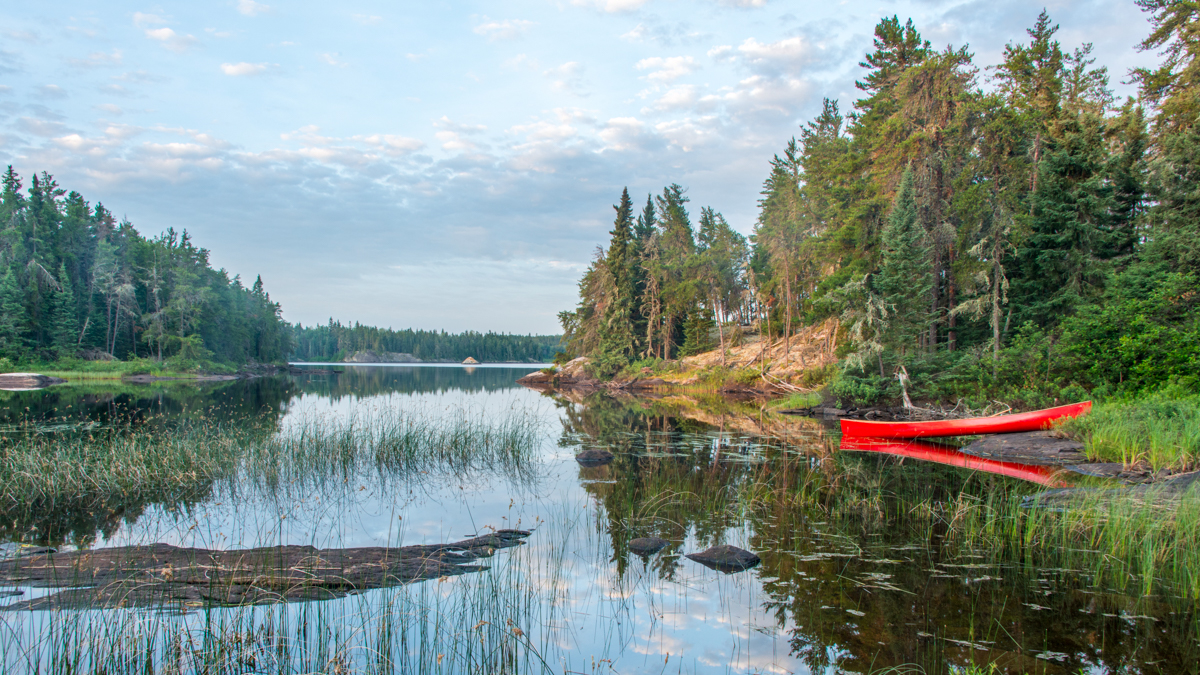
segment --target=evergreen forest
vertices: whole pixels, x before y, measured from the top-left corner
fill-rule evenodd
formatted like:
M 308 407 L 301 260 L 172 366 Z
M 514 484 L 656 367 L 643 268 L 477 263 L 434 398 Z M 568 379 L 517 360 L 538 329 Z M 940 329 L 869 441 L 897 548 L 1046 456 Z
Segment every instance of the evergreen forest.
M 292 336 L 278 304 L 270 299 L 259 277 L 250 287 L 209 265 L 209 250 L 195 246 L 187 232 L 166 231 L 154 239 L 142 236 L 129 221 L 118 219 L 99 201 L 94 207 L 77 192 L 64 190 L 48 172 L 32 175 L 27 191 L 22 191 L 23 181 L 10 165 L 4 174 L 0 208 L 0 358 L 19 363 L 61 361 L 82 358 L 90 360 L 151 360 L 180 371 L 193 370 L 204 364 L 272 363 L 284 360 L 291 349 Z
M 828 100 L 770 162 L 752 235 L 744 238 L 710 207 L 701 208 L 694 222 L 685 188 L 673 183 L 638 207 L 625 189 L 619 198 L 611 238 L 581 279 L 578 308 L 560 314 L 569 356 L 588 355 L 596 374 L 610 377 L 630 368 L 726 345 L 746 325 L 778 338 L 831 318 L 839 320 L 839 363 L 830 386 L 839 397 L 867 401 L 898 395 L 897 372 L 909 373 L 918 393 L 937 399 L 974 393 L 1017 400 L 1032 391 L 1065 396 L 1200 385 L 1200 126 L 1199 10 L 1193 3 L 1137 0 L 1149 19 L 1150 34 L 1138 48 L 1161 55 L 1159 67 L 1130 72 L 1140 96 L 1115 101 L 1107 68 L 1096 66 L 1091 44 L 1064 46 L 1055 38 L 1058 28 L 1044 10 L 1024 36 L 1007 44 L 1001 63 L 979 67 L 966 47 L 935 49 L 912 22 L 885 17 L 874 30 L 874 50 L 864 56 L 858 98 L 846 111 L 841 101 Z
M 441 331 L 383 329 L 356 323 L 352 326 L 345 326 L 331 319 L 327 325 L 306 327 L 298 324 L 292 329 L 295 342 L 294 360 L 314 362 L 337 362 L 359 351 L 390 352 L 407 353 L 422 361 L 441 362 L 459 362 L 470 357 L 482 362 L 521 362 L 544 363 L 552 360 L 560 345 L 560 336 L 514 335 L 468 331 L 458 334 Z
M 381 329 L 357 324 L 345 326 L 331 319 L 327 326 L 305 327 L 284 321 L 279 303 L 272 301 L 259 277 L 247 288 L 240 278 L 209 266 L 209 251 L 194 244 L 187 232 L 169 230 L 154 238 L 143 237 L 128 220 L 118 221 L 102 203 L 91 204 L 75 191 L 67 192 L 47 171 L 31 176 L 28 189 L 10 165 L 3 175 L 0 216 L 0 365 L 55 363 L 67 369 L 81 367 L 81 361 L 132 361 L 139 367 L 165 369 L 176 372 L 223 371 L 253 363 L 280 363 L 286 360 L 334 361 L 360 350 L 405 352 L 428 361 L 461 361 L 469 355 L 481 361 L 546 361 L 554 356 L 560 337 Z

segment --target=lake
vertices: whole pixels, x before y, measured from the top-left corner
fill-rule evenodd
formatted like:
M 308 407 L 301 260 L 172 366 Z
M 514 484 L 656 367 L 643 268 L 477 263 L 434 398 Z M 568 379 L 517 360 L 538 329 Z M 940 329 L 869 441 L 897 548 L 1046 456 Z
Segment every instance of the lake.
M 63 589 L 15 579 L 0 588 L 0 642 L 6 672 L 133 671 L 150 663 L 163 672 L 322 672 L 789 673 L 956 672 L 1053 673 L 1196 673 L 1200 657 L 1197 599 L 1164 577 L 1141 579 L 1111 567 L 1097 550 L 1047 550 L 1006 524 L 1028 516 L 1005 505 L 1044 487 L 1018 478 L 871 453 L 838 451 L 838 431 L 818 420 L 770 415 L 756 402 L 695 395 L 545 394 L 514 383 L 537 366 L 340 365 L 307 367 L 315 372 L 219 383 L 70 384 L 29 392 L 0 392 L 0 422 L 7 462 L 17 443 L 104 449 L 134 439 L 184 438 L 196 448 L 216 438 L 240 439 L 174 480 L 116 481 L 123 488 L 51 492 L 35 499 L 10 492 L 0 506 L 0 540 L 8 558 L 37 546 L 101 550 L 159 543 L 207 551 L 307 545 L 323 550 L 439 544 L 504 530 L 528 531 L 523 545 L 486 550 L 468 573 L 339 591 L 326 599 L 302 599 L 229 607 L 210 602 L 140 602 L 134 594 L 124 606 L 30 608 Z M 761 556 L 758 566 L 728 575 L 684 557 L 719 544 L 731 544 Z M 669 543 L 647 557 L 629 551 L 632 538 L 654 536 Z M 613 453 L 609 462 L 585 467 L 575 457 L 587 449 Z M 157 568 L 143 581 L 159 583 L 165 573 Z M 11 474 L 39 489 L 38 478 Z

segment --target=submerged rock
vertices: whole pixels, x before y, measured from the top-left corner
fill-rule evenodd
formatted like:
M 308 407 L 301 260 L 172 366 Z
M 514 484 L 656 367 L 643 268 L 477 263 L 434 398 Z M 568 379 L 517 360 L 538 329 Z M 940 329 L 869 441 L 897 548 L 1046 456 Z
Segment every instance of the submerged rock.
M 719 545 L 699 553 L 685 555 L 690 559 L 708 567 L 728 574 L 747 570 L 759 564 L 761 560 L 756 554 L 730 545 Z
M 612 462 L 615 457 L 612 453 L 607 451 L 593 448 L 589 449 L 577 454 L 575 458 L 578 463 L 586 467 L 600 466 Z
M 653 555 L 668 545 L 669 541 L 656 537 L 639 537 L 628 542 L 628 547 L 630 551 L 636 554 L 644 556 Z

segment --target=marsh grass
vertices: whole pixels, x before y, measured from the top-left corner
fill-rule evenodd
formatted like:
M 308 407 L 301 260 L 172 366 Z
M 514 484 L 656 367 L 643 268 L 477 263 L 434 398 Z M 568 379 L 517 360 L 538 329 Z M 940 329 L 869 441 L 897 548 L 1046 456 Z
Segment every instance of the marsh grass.
M 1163 391 L 1138 399 L 1112 401 L 1096 405 L 1088 415 L 1067 421 L 1059 428 L 1087 444 L 1089 457 L 1095 460 L 1133 464 L 1144 461 L 1155 469 L 1187 470 L 1200 468 L 1200 395 Z
M 515 409 L 494 417 L 471 409 L 456 411 L 440 418 L 393 409 L 343 419 L 312 417 L 276 431 L 271 420 L 252 420 L 240 423 L 194 420 L 166 426 L 152 424 L 79 433 L 13 433 L 0 437 L 0 512 L 6 515 L 87 509 L 89 504 L 131 502 L 166 495 L 186 495 L 206 492 L 217 480 L 272 491 L 281 488 L 347 483 L 351 476 L 388 480 L 488 472 L 516 480 L 530 479 L 543 432 L 534 415 Z

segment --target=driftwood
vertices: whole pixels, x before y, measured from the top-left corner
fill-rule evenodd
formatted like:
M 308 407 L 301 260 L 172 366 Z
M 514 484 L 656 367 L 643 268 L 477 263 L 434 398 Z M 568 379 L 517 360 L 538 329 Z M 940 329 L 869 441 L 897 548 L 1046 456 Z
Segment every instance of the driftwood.
M 499 530 L 493 533 L 448 544 L 334 549 L 317 549 L 311 546 L 279 546 L 227 551 L 179 547 L 159 544 L 57 553 L 49 549 L 24 552 L 15 558 L 0 561 L 0 584 L 64 589 L 56 594 L 0 607 L 6 610 L 49 609 L 53 608 L 142 607 L 263 604 L 282 601 L 331 599 L 370 589 L 487 570 L 474 561 L 492 556 L 495 550 L 520 545 L 530 532 L 518 530 Z

